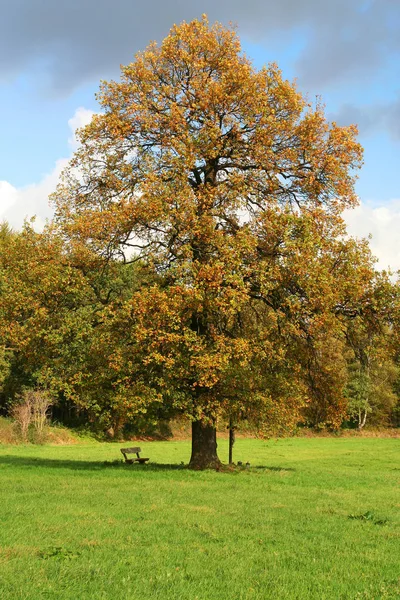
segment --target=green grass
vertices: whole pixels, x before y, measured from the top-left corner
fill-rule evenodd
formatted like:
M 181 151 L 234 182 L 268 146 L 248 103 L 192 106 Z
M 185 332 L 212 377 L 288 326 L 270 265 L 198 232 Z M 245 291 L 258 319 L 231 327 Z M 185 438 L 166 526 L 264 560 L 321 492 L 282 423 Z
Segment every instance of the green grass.
M 273 441 L 237 440 L 234 460 L 250 461 L 252 468 L 238 472 L 192 472 L 179 465 L 189 459 L 189 442 L 163 442 L 141 443 L 145 456 L 151 457 L 151 464 L 126 466 L 119 462 L 119 444 L 94 444 L 73 446 L 0 446 L 0 599 L 5 600 L 89 600 L 106 599 L 121 600 L 174 599 L 178 600 L 303 599 L 400 599 L 400 498 L 398 492 L 400 476 L 400 439 L 321 438 Z M 219 448 L 222 459 L 228 454 L 225 440 Z

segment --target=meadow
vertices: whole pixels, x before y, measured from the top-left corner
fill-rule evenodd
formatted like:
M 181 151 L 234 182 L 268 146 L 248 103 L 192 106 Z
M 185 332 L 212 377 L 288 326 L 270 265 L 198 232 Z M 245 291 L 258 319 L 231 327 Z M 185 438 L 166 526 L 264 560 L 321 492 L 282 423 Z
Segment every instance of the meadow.
M 239 439 L 235 445 L 234 461 L 250 462 L 250 467 L 227 472 L 192 472 L 185 467 L 190 455 L 189 441 L 141 442 L 143 454 L 152 460 L 146 465 L 126 465 L 121 462 L 120 444 L 95 442 L 64 446 L 0 445 L 0 599 L 5 600 L 153 600 L 223 600 L 266 599 L 371 600 L 400 598 L 400 461 L 400 439 L 355 438 L 293 438 L 267 441 Z M 227 460 L 227 441 L 219 443 L 220 458 Z

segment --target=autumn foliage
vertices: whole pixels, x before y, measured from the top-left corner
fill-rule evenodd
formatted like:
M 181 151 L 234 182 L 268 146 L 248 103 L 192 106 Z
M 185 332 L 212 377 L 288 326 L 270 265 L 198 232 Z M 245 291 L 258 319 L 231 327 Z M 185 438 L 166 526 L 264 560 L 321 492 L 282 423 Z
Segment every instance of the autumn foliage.
M 249 419 L 265 434 L 288 430 L 305 418 L 338 426 L 347 410 L 344 390 L 347 375 L 345 354 L 347 322 L 369 310 L 371 324 L 381 308 L 371 305 L 376 276 L 368 245 L 348 238 L 341 213 L 358 202 L 354 190 L 355 173 L 362 163 L 362 150 L 356 139 L 356 127 L 341 127 L 326 121 L 322 105 L 310 105 L 274 64 L 257 71 L 241 49 L 237 33 L 218 24 L 210 25 L 206 18 L 174 27 L 160 46 L 154 43 L 122 69 L 120 81 L 102 82 L 98 98 L 101 110 L 79 134 L 80 145 L 52 198 L 56 208 L 56 225 L 71 263 L 85 272 L 110 268 L 131 269 L 134 262 L 146 273 L 126 294 L 108 295 L 94 326 L 89 355 L 99 369 L 91 369 L 94 380 L 112 388 L 121 415 L 130 416 L 158 409 L 167 414 L 186 414 L 193 422 L 192 467 L 218 467 L 215 430 L 218 418 Z
M 158 273 L 159 281 L 149 288 L 138 292 L 111 318 L 131 336 L 114 368 L 121 371 L 125 389 L 136 385 L 135 369 L 126 368 L 138 352 L 151 375 L 147 384 L 165 399 L 171 394 L 174 406 L 190 415 L 202 438 L 200 449 L 193 441 L 192 466 L 216 466 L 215 422 L 221 411 L 252 415 L 265 427 L 288 426 L 299 420 L 299 411 L 311 398 L 309 382 L 314 390 L 329 381 L 331 422 L 342 409 L 342 388 L 334 349 L 342 344 L 339 314 L 355 311 L 373 271 L 369 252 L 346 239 L 340 212 L 356 203 L 353 171 L 361 165 L 361 150 L 354 127 L 343 128 L 327 123 L 321 106 L 310 106 L 292 84 L 284 80 L 275 64 L 257 71 L 242 51 L 236 33 L 217 24 L 210 27 L 206 19 L 175 26 L 160 47 L 153 43 L 130 64 L 122 68 L 121 81 L 102 84 L 98 98 L 102 110 L 80 134 L 81 145 L 54 196 L 58 224 L 77 253 L 81 248 L 108 259 L 140 260 Z M 322 356 L 327 372 L 312 373 L 318 355 Z

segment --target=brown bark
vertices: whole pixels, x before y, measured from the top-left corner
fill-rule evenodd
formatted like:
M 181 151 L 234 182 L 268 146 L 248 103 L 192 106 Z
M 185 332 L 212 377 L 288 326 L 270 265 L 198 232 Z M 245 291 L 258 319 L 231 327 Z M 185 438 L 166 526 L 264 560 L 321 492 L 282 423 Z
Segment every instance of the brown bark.
M 216 430 L 215 426 L 198 421 L 194 421 L 192 424 L 192 452 L 189 467 L 193 469 L 203 470 L 206 469 L 217 469 L 221 464 L 217 454 L 217 449 Z

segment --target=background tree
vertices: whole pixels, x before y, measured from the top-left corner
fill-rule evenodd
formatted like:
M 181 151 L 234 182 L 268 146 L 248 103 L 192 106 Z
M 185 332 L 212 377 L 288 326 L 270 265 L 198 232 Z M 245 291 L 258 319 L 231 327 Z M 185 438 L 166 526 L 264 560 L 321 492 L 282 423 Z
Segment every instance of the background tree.
M 364 294 L 365 298 L 362 309 L 357 316 L 348 323 L 346 333 L 348 352 L 343 354 L 347 356 L 349 376 L 345 392 L 348 399 L 348 414 L 357 424 L 360 430 L 364 427 L 368 419 L 374 425 L 388 425 L 391 419 L 391 415 L 398 400 L 395 391 L 395 383 L 399 376 L 398 365 L 396 365 L 396 327 L 395 323 L 397 290 L 386 273 L 376 273 L 369 286 L 365 286 Z
M 90 302 L 90 290 L 85 283 L 82 273 L 70 265 L 63 250 L 62 240 L 48 230 L 43 233 L 37 233 L 27 223 L 22 231 L 3 237 L 0 244 L 0 331 L 8 362 L 7 376 L 3 378 L 3 405 L 11 401 L 25 388 L 40 385 L 57 389 L 67 362 L 73 361 L 73 345 L 70 341 L 84 335 Z M 68 347 L 68 356 L 64 351 Z
M 348 415 L 357 425 L 359 429 L 365 428 L 367 421 L 374 425 L 386 426 L 390 423 L 393 411 L 398 403 L 398 397 L 396 393 L 396 383 L 399 377 L 399 368 L 395 361 L 390 332 L 384 330 L 380 336 L 375 335 L 373 340 L 365 331 L 353 331 L 356 326 L 351 328 L 352 344 L 352 352 L 349 357 L 349 375 L 345 393 L 348 399 Z
M 160 47 L 153 43 L 122 71 L 121 82 L 103 83 L 98 97 L 102 110 L 79 135 L 81 144 L 54 196 L 58 225 L 76 254 L 92 253 L 105 259 L 140 260 L 158 274 L 159 280 L 137 293 L 111 318 L 116 328 L 122 326 L 129 339 L 117 368 L 124 372 L 124 394 L 131 387 L 136 391 L 136 369 L 146 366 L 148 394 L 133 395 L 139 403 L 163 402 L 192 417 L 192 467 L 216 467 L 219 463 L 216 448 L 216 420 L 223 409 L 229 382 L 250 375 L 248 387 L 239 402 L 259 407 L 259 413 L 288 424 L 294 421 L 307 398 L 302 385 L 302 365 L 296 356 L 296 345 L 334 325 L 335 307 L 346 301 L 331 269 L 334 250 L 329 244 L 345 234 L 340 212 L 356 203 L 353 172 L 361 163 L 361 148 L 355 140 L 356 129 L 327 124 L 321 106 L 311 107 L 273 64 L 257 72 L 242 52 L 236 33 L 203 20 L 175 26 Z M 242 315 L 253 312 L 253 326 L 246 330 Z M 133 376 L 125 368 L 131 365 Z
M 84 265 L 75 260 L 73 265 L 60 237 L 50 229 L 38 233 L 27 223 L 21 232 L 12 232 L 6 225 L 0 232 L 0 326 L 2 343 L 0 358 L 0 403 L 4 413 L 27 388 L 49 388 L 58 400 L 53 407 L 53 413 L 58 418 L 75 423 L 76 419 L 66 419 L 65 408 L 81 415 L 104 430 L 111 427 L 117 430 L 124 409 L 120 408 L 113 380 L 108 379 L 111 346 L 100 356 L 98 352 L 98 339 L 106 307 L 112 302 L 115 306 L 131 295 L 137 281 L 145 281 L 145 275 L 139 264 L 125 268 L 115 261 L 106 264 L 95 257 L 85 257 Z

